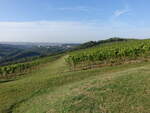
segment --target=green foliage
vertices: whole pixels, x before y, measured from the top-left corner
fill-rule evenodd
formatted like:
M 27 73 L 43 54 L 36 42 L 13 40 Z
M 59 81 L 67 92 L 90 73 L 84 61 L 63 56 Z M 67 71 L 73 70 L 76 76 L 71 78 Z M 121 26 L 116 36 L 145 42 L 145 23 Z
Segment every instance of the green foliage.
M 70 53 L 68 58 L 66 58 L 66 62 L 72 67 L 77 67 L 77 66 L 82 64 L 83 65 L 92 65 L 96 63 L 96 64 L 111 63 L 118 61 L 122 62 L 123 61 L 129 59 L 136 59 L 137 57 L 145 55 L 146 56 L 150 51 L 150 40 L 132 40 L 130 41 L 124 42 L 120 42 L 108 44 L 104 44 L 100 46 L 93 48 L 86 49 Z
M 32 68 L 37 66 L 41 64 L 43 64 L 55 59 L 56 58 L 60 56 L 61 55 L 56 55 L 58 56 L 53 56 L 42 58 L 35 60 L 34 60 L 30 62 L 21 63 L 5 66 L 1 66 L 0 69 L 0 78 L 5 78 L 9 76 L 10 77 L 13 75 L 21 74 L 28 71 L 28 70 L 32 70 Z
M 0 113 L 100 113 L 104 112 L 113 113 L 149 113 L 149 107 L 150 103 L 149 99 L 150 97 L 149 93 L 150 87 L 150 69 L 149 71 L 150 63 L 148 62 L 139 63 L 133 64 L 127 64 L 110 67 L 103 67 L 100 69 L 95 69 L 82 71 L 68 72 L 68 69 L 64 61 L 64 57 L 53 61 L 44 66 L 42 66 L 37 70 L 31 73 L 28 73 L 23 76 L 18 78 L 14 78 L 8 81 L 2 81 L 0 84 Z
M 132 39 L 125 39 L 117 37 L 114 37 L 109 39 L 97 41 L 90 41 L 82 44 L 76 47 L 75 46 L 75 50 L 84 49 L 92 47 L 103 44 L 110 43 L 119 42 L 123 42 L 131 40 L 134 40 Z
M 34 44 L 36 45 L 31 44 L 30 46 L 30 44 L 20 45 L 2 44 L 0 44 L 0 66 L 8 65 L 13 64 L 26 62 L 30 61 L 43 57 L 47 56 L 60 54 L 65 52 L 71 49 L 73 49 L 71 48 L 77 45 L 75 44 L 65 44 L 59 45 L 61 44 L 55 45 L 45 45 L 41 46 L 37 43 Z

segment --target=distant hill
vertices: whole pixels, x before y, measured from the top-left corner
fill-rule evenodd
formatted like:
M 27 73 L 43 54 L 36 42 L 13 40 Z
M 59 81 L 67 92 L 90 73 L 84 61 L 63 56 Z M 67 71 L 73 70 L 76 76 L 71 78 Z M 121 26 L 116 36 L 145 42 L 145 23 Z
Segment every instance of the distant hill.
M 108 43 L 119 42 L 131 40 L 135 40 L 133 39 L 128 39 L 116 37 L 114 37 L 109 39 L 97 41 L 90 41 L 82 44 L 74 48 L 77 50 L 80 49 L 84 49 L 88 48 L 102 44 Z
M 31 60 L 36 59 L 36 58 L 45 56 L 57 54 L 67 51 L 71 49 L 78 44 L 59 44 L 43 43 L 33 43 L 35 44 L 31 43 L 9 43 L 11 42 L 7 43 L 6 42 L 4 43 L 0 43 L 0 65 L 7 65 L 13 63 L 21 62 L 25 62 Z
M 26 48 L 24 48 L 17 46 L 12 45 L 14 46 L 6 44 L 0 44 L 0 58 L 2 59 L 4 57 L 9 56 L 13 56 L 13 55 L 18 53 L 25 49 Z

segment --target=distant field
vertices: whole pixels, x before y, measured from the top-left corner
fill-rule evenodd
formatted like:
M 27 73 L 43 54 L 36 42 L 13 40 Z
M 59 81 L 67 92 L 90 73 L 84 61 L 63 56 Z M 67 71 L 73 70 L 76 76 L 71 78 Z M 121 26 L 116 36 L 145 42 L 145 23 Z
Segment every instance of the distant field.
M 15 78 L 8 82 L 7 81 L 0 83 L 0 113 L 149 113 L 150 111 L 150 99 L 149 101 L 150 95 L 150 72 L 149 68 L 150 66 L 150 62 L 137 63 L 133 64 L 127 64 L 115 66 L 109 66 L 95 69 L 70 72 L 69 71 L 64 60 L 65 57 L 52 61 L 47 64 L 39 69 L 20 77 Z

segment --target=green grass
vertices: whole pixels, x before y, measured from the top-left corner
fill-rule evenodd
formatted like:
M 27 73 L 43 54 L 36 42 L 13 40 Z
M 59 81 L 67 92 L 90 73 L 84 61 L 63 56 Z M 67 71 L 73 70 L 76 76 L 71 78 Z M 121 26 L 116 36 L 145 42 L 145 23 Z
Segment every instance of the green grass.
M 115 66 L 112 66 L 88 70 L 85 70 L 73 72 L 69 72 L 65 64 L 64 57 L 59 59 L 51 62 L 37 70 L 31 73 L 18 78 L 8 82 L 4 82 L 0 83 L 0 113 L 149 113 L 150 111 L 150 99 L 149 101 L 150 95 L 150 69 L 149 71 L 150 63 L 148 62 L 139 63 L 133 64 L 127 64 Z

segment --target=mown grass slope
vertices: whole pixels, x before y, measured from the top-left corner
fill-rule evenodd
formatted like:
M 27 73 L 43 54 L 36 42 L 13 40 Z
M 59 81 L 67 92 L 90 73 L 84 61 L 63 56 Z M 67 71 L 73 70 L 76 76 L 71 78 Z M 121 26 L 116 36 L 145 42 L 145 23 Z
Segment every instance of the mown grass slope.
M 149 113 L 150 111 L 150 99 L 149 101 L 150 95 L 150 63 L 146 62 L 133 64 L 127 64 L 115 66 L 110 66 L 94 69 L 88 70 L 84 70 L 73 72 L 69 72 L 68 68 L 65 64 L 64 57 L 60 58 L 60 59 L 53 61 L 37 70 L 31 73 L 9 82 L 0 83 L 0 113 Z

